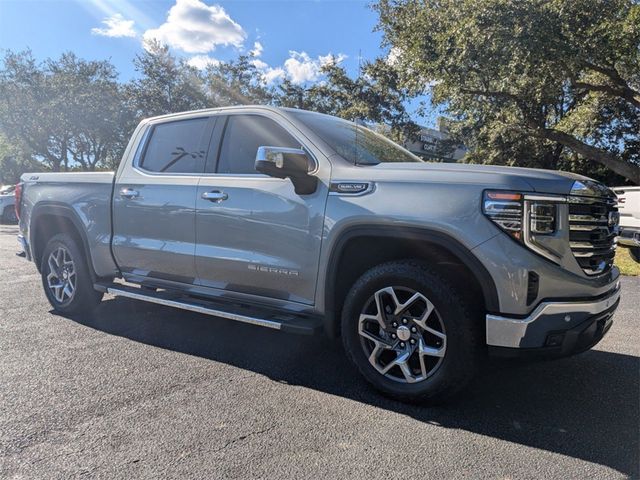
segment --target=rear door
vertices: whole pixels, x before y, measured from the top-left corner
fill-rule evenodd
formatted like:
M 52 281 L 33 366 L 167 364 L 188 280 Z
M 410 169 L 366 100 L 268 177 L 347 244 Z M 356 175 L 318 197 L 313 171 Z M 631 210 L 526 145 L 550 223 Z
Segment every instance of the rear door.
M 113 205 L 113 254 L 125 277 L 137 278 L 153 278 L 193 284 L 196 276 L 194 262 L 195 240 L 195 201 L 198 181 L 204 170 L 208 148 L 215 117 L 209 116 L 200 116 L 152 124 L 147 129 L 131 164 L 125 165 L 116 182 Z
M 293 127 L 273 113 L 257 114 L 228 114 L 220 134 L 221 139 L 217 164 L 208 164 L 208 170 L 199 183 L 196 201 L 196 267 L 200 285 L 271 299 L 285 300 L 313 305 L 330 168 L 327 160 L 315 154 L 316 160 L 320 162 L 317 174 L 320 180 L 316 192 L 309 195 L 297 195 L 290 180 L 273 178 L 256 172 L 254 166 L 258 146 L 273 146 L 295 148 L 303 146 L 302 138 Z

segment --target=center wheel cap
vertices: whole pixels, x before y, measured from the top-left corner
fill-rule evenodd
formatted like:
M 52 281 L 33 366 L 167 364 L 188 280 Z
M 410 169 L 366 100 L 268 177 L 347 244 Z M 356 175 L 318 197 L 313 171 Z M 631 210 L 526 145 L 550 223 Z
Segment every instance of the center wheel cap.
M 411 333 L 409 328 L 405 326 L 400 326 L 397 330 L 397 334 L 398 338 L 402 341 L 406 341 L 410 339 Z

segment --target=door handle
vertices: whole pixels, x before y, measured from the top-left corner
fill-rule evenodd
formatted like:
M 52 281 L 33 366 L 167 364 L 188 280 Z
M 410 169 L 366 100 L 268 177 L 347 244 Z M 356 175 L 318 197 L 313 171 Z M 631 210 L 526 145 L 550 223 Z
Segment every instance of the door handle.
M 212 202 L 219 203 L 228 199 L 228 194 L 224 192 L 215 190 L 217 191 L 215 191 L 205 192 L 201 194 L 202 199 L 208 200 Z
M 129 199 L 135 198 L 139 196 L 139 192 L 135 190 L 129 188 L 125 188 L 120 190 L 120 196 Z

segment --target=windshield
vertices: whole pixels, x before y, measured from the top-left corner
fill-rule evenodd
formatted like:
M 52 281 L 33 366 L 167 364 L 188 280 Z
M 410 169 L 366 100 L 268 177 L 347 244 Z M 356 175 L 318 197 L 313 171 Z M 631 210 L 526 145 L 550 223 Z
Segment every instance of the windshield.
M 322 115 L 309 112 L 299 111 L 292 114 L 312 130 L 341 156 L 352 163 L 359 165 L 375 165 L 380 163 L 397 162 L 422 162 L 421 159 L 383 136 L 363 127 L 351 122 L 327 115 Z
M 7 186 L 9 187 L 4 186 L 2 187 L 0 187 L 0 195 L 7 195 L 13 193 L 14 189 L 15 191 L 15 186 Z

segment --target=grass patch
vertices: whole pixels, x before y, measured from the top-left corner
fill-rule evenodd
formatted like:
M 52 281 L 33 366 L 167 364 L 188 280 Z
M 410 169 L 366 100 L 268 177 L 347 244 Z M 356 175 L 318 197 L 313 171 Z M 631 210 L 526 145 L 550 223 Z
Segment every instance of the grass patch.
M 619 268 L 622 275 L 640 276 L 640 263 L 635 262 L 631 257 L 627 248 L 618 247 L 616 252 L 615 261 L 615 265 Z

